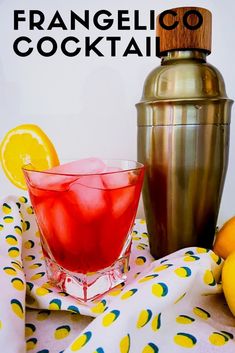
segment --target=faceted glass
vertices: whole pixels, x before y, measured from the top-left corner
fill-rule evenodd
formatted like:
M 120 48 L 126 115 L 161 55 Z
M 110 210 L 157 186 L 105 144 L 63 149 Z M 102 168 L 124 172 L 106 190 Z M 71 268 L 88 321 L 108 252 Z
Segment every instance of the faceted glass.
M 95 299 L 102 294 L 125 280 L 131 246 L 131 233 L 135 218 L 142 186 L 144 174 L 144 166 L 138 162 L 122 160 L 103 160 L 105 168 L 98 172 L 84 173 L 62 173 L 54 168 L 53 172 L 47 171 L 37 171 L 30 165 L 23 168 L 26 181 L 31 201 L 41 235 L 41 241 L 49 280 L 62 290 L 82 301 Z

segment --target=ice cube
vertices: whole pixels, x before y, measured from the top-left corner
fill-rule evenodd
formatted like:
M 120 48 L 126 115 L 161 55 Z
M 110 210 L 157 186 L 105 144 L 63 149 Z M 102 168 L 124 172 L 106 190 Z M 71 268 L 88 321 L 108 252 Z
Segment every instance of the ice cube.
M 50 222 L 52 225 L 54 229 L 53 235 L 54 241 L 55 241 L 59 240 L 61 243 L 65 245 L 69 240 L 69 238 L 73 235 L 75 230 L 73 226 L 74 223 L 71 220 L 72 216 L 71 212 L 71 208 L 66 200 L 66 198 L 61 196 L 59 197 L 54 198 L 53 206 L 49 212 L 45 217 L 49 216 L 50 220 Z
M 106 167 L 105 163 L 100 159 L 91 157 L 93 158 L 88 158 L 75 161 L 60 165 L 55 167 L 48 170 L 48 172 L 52 173 L 69 174 L 85 174 L 102 173 L 103 171 Z
M 32 171 L 27 171 L 27 178 L 31 185 L 38 188 L 48 190 L 61 191 L 69 189 L 69 185 L 77 180 L 77 174 L 87 174 L 100 173 L 104 170 L 106 166 L 102 160 L 95 158 L 88 158 L 60 165 L 50 169 L 42 172 Z
M 33 204 L 34 209 L 38 225 L 47 242 L 54 238 L 54 223 L 51 219 L 51 211 L 53 208 L 54 203 L 54 199 L 49 197 L 46 199 L 42 197 L 40 198 L 41 202 L 38 201 Z
M 28 176 L 27 179 L 31 186 L 35 188 L 44 189 L 42 190 L 60 191 L 67 190 L 69 186 L 72 182 L 76 181 L 77 177 L 75 176 L 51 174 L 46 172 L 37 172 L 31 171 L 33 172 L 28 172 Z
M 70 187 L 69 192 L 70 200 L 77 209 L 78 218 L 80 216 L 83 222 L 91 222 L 98 219 L 102 216 L 104 216 L 108 209 L 108 197 L 105 190 L 103 185 L 102 176 L 96 175 L 92 175 L 88 176 L 82 176 L 74 183 Z
M 126 187 L 129 185 L 129 172 L 113 168 L 112 169 L 114 170 L 112 170 L 106 174 L 106 173 L 102 175 L 102 179 L 105 187 L 108 189 L 116 189 Z
M 55 196 L 44 200 L 44 201 L 37 205 L 36 210 L 36 215 L 40 225 L 40 227 L 46 243 L 55 260 L 62 266 L 71 270 L 72 264 L 78 262 L 76 259 L 84 252 L 85 246 L 85 241 L 86 237 L 84 237 L 85 231 L 84 225 L 79 222 L 79 218 L 74 209 L 71 205 L 67 193 L 62 193 Z
M 95 175 L 91 174 L 92 175 L 80 175 L 76 180 L 76 184 L 84 186 L 88 188 L 97 189 L 105 189 L 104 184 L 102 178 L 99 174 Z
M 118 218 L 125 214 L 128 210 L 134 214 L 135 212 L 136 204 L 135 199 L 136 201 L 136 186 L 132 185 L 125 188 L 117 189 L 112 190 L 110 194 L 111 202 L 112 215 L 116 218 Z
M 110 166 L 106 166 L 103 172 L 105 173 L 112 172 L 118 172 L 123 170 L 120 168 Z

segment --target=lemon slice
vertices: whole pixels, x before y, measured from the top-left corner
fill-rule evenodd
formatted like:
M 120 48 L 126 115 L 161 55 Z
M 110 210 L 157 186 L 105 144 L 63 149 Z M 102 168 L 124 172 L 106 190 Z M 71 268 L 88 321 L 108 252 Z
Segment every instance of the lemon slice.
M 59 161 L 56 151 L 52 143 L 48 137 L 37 125 L 29 124 L 24 124 L 16 127 L 8 132 L 3 139 L 0 146 L 0 158 L 3 169 L 8 179 L 16 186 L 25 190 L 26 186 L 22 169 L 23 166 L 30 163 L 38 170 L 45 170 L 58 165 Z

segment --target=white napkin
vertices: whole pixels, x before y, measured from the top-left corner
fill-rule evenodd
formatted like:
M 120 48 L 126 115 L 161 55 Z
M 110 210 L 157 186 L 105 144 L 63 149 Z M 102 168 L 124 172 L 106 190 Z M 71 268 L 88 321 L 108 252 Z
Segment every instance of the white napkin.
M 67 353 L 71 352 L 104 353 L 139 353 L 200 352 L 235 352 L 235 319 L 230 312 L 224 299 L 219 281 L 223 262 L 219 257 L 209 250 L 198 248 L 183 249 L 155 262 L 149 253 L 145 222 L 137 219 L 133 233 L 133 242 L 127 282 L 117 287 L 97 301 L 85 305 L 48 284 L 39 235 L 32 208 L 25 197 L 9 197 L 1 201 L 0 226 L 0 283 L 1 287 L 0 296 L 0 348 L 5 353 L 23 353 L 27 350 L 32 353 Z

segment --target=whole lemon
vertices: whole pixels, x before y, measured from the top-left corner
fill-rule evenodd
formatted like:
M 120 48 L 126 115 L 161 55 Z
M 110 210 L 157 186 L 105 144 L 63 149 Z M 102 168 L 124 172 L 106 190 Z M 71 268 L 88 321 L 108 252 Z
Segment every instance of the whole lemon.
M 226 222 L 218 232 L 216 236 L 213 248 L 213 251 L 218 255 L 225 259 L 226 259 L 231 252 L 235 251 L 235 216 L 234 216 Z
M 235 316 L 235 265 L 235 251 L 233 251 L 225 260 L 223 265 L 222 272 L 222 284 L 223 290 L 226 300 L 227 303 L 233 315 Z

